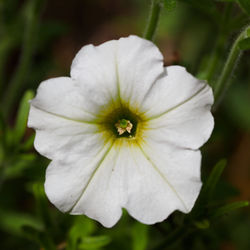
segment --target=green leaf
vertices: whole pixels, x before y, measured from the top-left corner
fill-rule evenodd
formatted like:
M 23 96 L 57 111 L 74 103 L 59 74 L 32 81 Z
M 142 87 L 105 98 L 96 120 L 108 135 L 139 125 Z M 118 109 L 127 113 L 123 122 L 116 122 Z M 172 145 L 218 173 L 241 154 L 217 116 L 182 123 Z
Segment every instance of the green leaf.
M 5 140 L 5 145 L 8 149 L 8 147 L 12 147 L 13 145 L 13 138 L 14 134 L 13 133 L 12 128 L 11 128 L 7 126 L 5 128 L 5 136 L 4 134 Z
M 205 13 L 211 17 L 216 20 L 218 20 L 218 17 L 220 17 L 220 12 L 219 14 L 218 10 L 216 6 L 216 3 L 212 0 L 180 0 L 183 2 L 191 5 L 191 6 L 196 8 Z
M 202 195 L 206 197 L 207 199 L 211 199 L 213 194 L 214 194 L 215 189 L 218 182 L 225 167 L 227 163 L 226 159 L 222 159 L 216 164 L 209 176 L 202 189 L 201 194 Z
M 49 210 L 48 198 L 47 197 L 45 194 L 44 188 L 44 184 L 39 182 L 38 182 L 31 184 L 31 190 L 35 198 L 36 210 L 39 219 L 40 217 L 41 221 L 43 221 L 45 227 L 48 232 L 52 232 L 56 230 L 57 230 L 55 224 L 53 219 L 52 221 L 52 217 Z
M 16 123 L 13 131 L 14 135 L 13 138 L 14 142 L 12 143 L 19 143 L 22 138 L 26 130 L 27 124 L 28 115 L 29 111 L 29 101 L 34 97 L 34 93 L 31 91 L 26 91 L 21 101 L 18 112 L 17 117 Z
M 236 2 L 238 0 L 217 0 L 215 1 L 222 2 Z
M 82 240 L 82 241 L 79 246 L 79 249 L 84 250 L 89 250 L 94 249 L 92 250 L 100 249 L 102 247 L 106 246 L 111 242 L 111 238 L 109 236 L 105 235 L 98 235 L 100 236 L 84 237 Z
M 209 220 L 205 219 L 202 219 L 204 220 L 194 222 L 195 226 L 199 229 L 206 229 L 210 227 L 210 223 Z
M 6 131 L 5 127 L 6 127 L 4 120 L 2 116 L 2 114 L 0 111 L 0 164 L 4 157 L 4 154 L 3 154 L 6 142 L 6 134 L 5 130 Z
M 243 10 L 244 11 L 250 16 L 250 1 L 248 0 L 238 0 L 238 3 Z
M 247 38 L 248 37 L 250 37 L 250 29 L 249 27 L 246 31 Z
M 39 217 L 44 223 L 46 227 L 52 229 L 52 228 L 54 225 L 51 218 L 49 211 L 48 200 L 45 194 L 44 187 L 43 183 L 42 183 L 36 182 L 38 183 L 34 183 L 32 187 L 32 191 L 35 198 L 36 204 L 37 213 Z
M 230 204 L 228 204 L 219 208 L 212 213 L 212 217 L 219 217 L 224 215 L 234 210 L 245 207 L 249 206 L 249 202 L 247 201 L 241 201 L 237 202 L 234 202 Z
M 250 130 L 250 118 L 249 114 L 250 100 L 250 86 L 244 85 L 235 84 L 229 90 L 226 97 L 224 108 L 227 113 L 227 115 L 235 125 L 242 129 L 246 130 Z
M 207 212 L 205 208 L 211 199 L 214 193 L 215 189 L 215 188 L 226 165 L 227 161 L 224 159 L 222 159 L 215 165 L 208 178 L 206 182 L 204 183 L 198 198 L 190 214 L 191 217 L 198 217 Z
M 36 156 L 37 155 L 31 154 L 20 154 L 22 155 L 18 155 L 18 157 L 15 162 L 12 163 L 7 165 L 4 170 L 4 173 L 3 173 L 6 179 L 12 178 L 19 177 L 25 169 L 31 166 L 31 162 L 35 160 Z
M 42 243 L 40 241 L 39 236 L 41 233 L 32 227 L 28 226 L 29 225 L 24 225 L 23 227 L 22 225 L 22 230 L 25 237 L 31 241 L 36 242 L 38 244 L 42 245 Z
M 136 222 L 133 227 L 132 230 L 132 249 L 135 250 L 145 250 L 147 249 L 148 239 L 148 231 L 149 227 L 146 225 L 142 224 L 138 222 Z
M 80 240 L 84 237 L 91 235 L 94 231 L 96 227 L 94 221 L 90 219 L 85 216 L 75 216 L 74 218 L 74 222 L 69 232 L 67 246 L 68 246 L 67 249 L 71 250 L 75 250 L 77 249 L 77 245 L 79 241 Z
M 4 120 L 1 111 L 0 114 L 0 134 L 1 138 L 4 132 L 5 128 L 6 124 L 5 126 L 5 121 Z
M 169 12 L 173 11 L 176 7 L 176 0 L 164 0 L 164 3 L 163 1 L 165 9 Z
M 36 230 L 33 228 L 29 226 L 23 226 L 22 229 L 24 233 L 26 238 L 27 238 L 31 241 L 36 242 L 39 246 L 40 244 L 41 249 L 51 250 L 55 250 L 57 249 L 53 241 L 52 235 L 50 234 L 46 231 L 41 232 Z
M 242 40 L 238 43 L 239 48 L 242 50 L 246 50 L 250 49 L 250 37 L 249 37 L 247 38 L 246 38 Z
M 0 228 L 5 231 L 12 234 L 22 236 L 23 234 L 22 228 L 25 226 L 28 226 L 34 229 L 34 230 L 41 231 L 45 228 L 41 221 L 36 218 L 29 215 L 30 214 L 19 213 L 17 212 L 0 210 Z
M 34 141 L 35 137 L 35 133 L 33 133 L 21 146 L 21 150 L 26 151 L 32 148 L 33 148 Z

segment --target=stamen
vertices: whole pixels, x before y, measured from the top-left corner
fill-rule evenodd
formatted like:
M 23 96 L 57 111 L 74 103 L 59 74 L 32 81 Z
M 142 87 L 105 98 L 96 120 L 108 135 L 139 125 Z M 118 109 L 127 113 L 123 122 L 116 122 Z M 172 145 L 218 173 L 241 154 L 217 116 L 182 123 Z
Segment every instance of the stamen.
M 115 126 L 117 129 L 118 134 L 121 135 L 125 133 L 126 132 L 131 133 L 132 127 L 133 129 L 133 125 L 129 120 L 123 119 L 119 120 L 115 125 Z

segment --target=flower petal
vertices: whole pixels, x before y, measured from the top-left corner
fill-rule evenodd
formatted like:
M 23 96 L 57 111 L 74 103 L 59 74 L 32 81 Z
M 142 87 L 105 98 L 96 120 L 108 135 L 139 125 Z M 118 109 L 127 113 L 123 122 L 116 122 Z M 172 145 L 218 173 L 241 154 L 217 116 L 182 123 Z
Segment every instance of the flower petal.
M 126 199 L 126 191 L 123 184 L 124 182 L 124 177 L 122 172 L 124 168 L 124 164 L 118 160 L 119 151 L 123 149 L 115 147 L 117 146 L 112 145 L 101 159 L 96 166 L 94 174 L 90 177 L 87 184 L 82 190 L 80 197 L 74 205 L 71 210 L 71 214 L 84 214 L 98 221 L 106 227 L 111 227 L 118 221 L 122 214 L 122 204 L 124 203 L 124 199 Z
M 132 216 L 141 222 L 147 224 L 152 224 L 164 220 L 175 210 L 186 212 L 190 211 L 198 195 L 201 186 L 200 177 L 200 151 L 195 151 L 174 149 L 161 144 L 153 143 L 150 147 L 146 144 L 133 148 L 130 153 L 133 155 L 133 163 L 127 165 L 128 179 L 128 201 L 125 207 Z M 131 160 L 131 155 L 129 159 L 127 156 L 128 161 Z
M 95 107 L 103 107 L 113 101 L 116 101 L 118 91 L 117 87 L 116 60 L 115 55 L 117 44 L 117 40 L 113 40 L 104 43 L 98 46 L 88 45 L 83 47 L 77 54 L 74 59 L 72 63 L 71 70 L 71 75 L 72 79 L 78 82 L 79 86 L 82 90 L 81 92 L 84 98 L 88 100 L 86 105 L 87 109 L 93 111 L 91 112 L 96 112 Z
M 58 117 L 67 118 L 72 120 L 81 121 L 90 121 L 96 118 L 96 114 L 88 109 L 86 107 L 87 102 L 82 95 L 81 90 L 78 86 L 77 82 L 68 77 L 59 77 L 47 80 L 41 83 L 38 88 L 36 96 L 31 102 L 31 106 L 36 108 L 58 116 Z
M 160 80 L 156 85 L 148 99 L 143 105 L 146 110 L 145 114 L 149 119 L 147 132 L 145 133 L 145 137 L 154 138 L 163 143 L 171 143 L 177 146 L 186 148 L 197 149 L 203 145 L 210 136 L 214 125 L 214 121 L 210 111 L 213 100 L 213 96 L 211 88 L 204 82 L 198 80 L 188 73 L 187 73 L 185 69 L 179 66 L 173 66 L 167 68 L 168 75 Z
M 94 101 L 100 105 L 105 105 L 110 101 L 110 97 L 115 101 L 120 101 L 130 105 L 133 107 L 137 107 L 147 94 L 156 80 L 164 73 L 163 60 L 162 55 L 156 46 L 151 42 L 136 36 L 129 36 L 129 37 L 106 42 L 96 47 L 92 45 L 84 46 L 77 54 L 72 64 L 71 71 L 71 75 L 73 79 L 77 80 L 88 94 Z
M 63 160 L 70 159 L 73 154 L 74 156 L 91 151 L 90 149 L 95 148 L 97 144 L 103 145 L 104 141 L 95 123 L 90 121 L 95 117 L 84 109 L 84 102 L 78 92 L 74 84 L 70 78 L 62 77 L 64 78 L 56 78 L 43 82 L 39 87 L 36 97 L 31 102 L 28 124 L 28 126 L 36 129 L 36 135 L 34 144 L 37 151 L 51 159 L 57 158 Z
M 73 214 L 85 214 L 96 219 L 102 223 L 107 227 L 114 225 L 120 217 L 122 212 L 120 206 L 117 205 L 119 198 L 115 193 L 117 189 L 110 190 L 109 188 L 110 182 L 109 181 L 111 172 L 111 168 L 114 168 L 114 164 L 113 157 L 115 157 L 114 152 L 112 149 L 113 141 L 109 140 L 101 149 L 99 146 L 99 150 L 95 155 L 89 154 L 84 154 L 78 159 L 77 159 L 70 164 L 60 160 L 53 160 L 47 169 L 46 173 L 45 190 L 47 195 L 52 203 L 61 210 L 65 212 L 70 212 Z M 95 183 L 97 179 L 99 183 Z
M 121 98 L 128 102 L 130 106 L 134 108 L 140 106 L 141 103 L 147 95 L 158 78 L 162 76 L 165 72 L 163 65 L 163 57 L 161 53 L 157 47 L 151 42 L 147 40 L 140 38 L 136 36 L 131 36 L 127 38 L 121 38 L 118 42 L 118 48 L 116 53 L 117 61 L 117 70 L 119 77 L 119 82 L 120 94 Z
M 121 207 L 126 208 L 131 215 L 142 223 L 151 224 L 164 220 L 176 209 L 185 212 L 189 212 L 192 207 L 201 187 L 200 176 L 200 152 L 196 151 L 173 149 L 171 146 L 158 145 L 153 141 L 153 148 L 144 145 L 143 147 L 137 144 L 132 144 L 126 140 L 122 140 L 118 143 L 115 143 L 102 160 L 89 180 L 71 211 L 72 214 L 85 214 L 90 217 L 97 220 L 107 227 L 113 226 L 121 216 Z M 61 186 L 69 181 L 58 172 L 55 172 L 57 182 L 62 182 Z M 76 179 L 81 176 L 81 172 L 85 171 L 83 167 L 78 173 Z M 164 150 L 158 151 L 162 146 L 164 146 Z

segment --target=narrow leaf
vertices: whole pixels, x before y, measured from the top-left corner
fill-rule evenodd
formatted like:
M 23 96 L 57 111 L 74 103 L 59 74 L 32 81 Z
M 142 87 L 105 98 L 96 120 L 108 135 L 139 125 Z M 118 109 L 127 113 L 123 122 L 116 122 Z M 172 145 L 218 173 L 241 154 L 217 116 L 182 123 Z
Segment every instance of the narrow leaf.
M 245 130 L 249 130 L 250 128 L 250 118 L 249 114 L 250 100 L 250 86 L 248 87 L 247 85 L 243 86 L 235 84 L 231 88 L 227 93 L 227 94 L 225 102 L 227 105 L 225 105 L 226 111 L 233 123 L 234 123 L 240 128 Z
M 205 207 L 211 199 L 213 194 L 215 190 L 215 188 L 224 169 L 226 165 L 226 160 L 224 159 L 222 159 L 215 165 L 208 178 L 206 182 L 204 183 L 198 198 L 190 214 L 191 217 L 194 217 L 202 215 L 205 211 L 204 209 Z
M 169 12 L 173 11 L 176 7 L 176 0 L 164 0 L 164 5 L 165 9 Z
M 36 157 L 34 154 L 22 154 L 17 156 L 19 157 L 13 162 L 12 162 L 6 166 L 3 173 L 6 179 L 14 178 L 18 177 L 22 175 L 23 171 L 31 166 L 32 161 L 34 161 Z
M 224 159 L 222 159 L 216 164 L 209 176 L 203 187 L 202 192 L 201 190 L 201 195 L 205 195 L 208 199 L 211 199 L 212 195 L 213 195 L 217 184 L 225 167 L 227 163 L 228 162 Z
M 27 91 L 24 95 L 21 101 L 18 112 L 17 117 L 16 123 L 14 129 L 14 139 L 13 137 L 14 143 L 20 142 L 26 130 L 27 124 L 28 115 L 29 111 L 29 100 L 30 100 L 34 97 L 34 93 L 31 91 Z
M 238 0 L 217 0 L 215 1 L 222 2 L 236 2 Z
M 210 224 L 209 220 L 205 219 L 201 220 L 203 221 L 197 221 L 194 223 L 197 228 L 200 229 L 205 229 L 209 228 Z
M 238 2 L 241 8 L 250 16 L 250 1 L 248 0 L 238 0 Z
M 44 223 L 46 227 L 51 229 L 54 225 L 51 217 L 49 212 L 48 205 L 48 201 L 46 195 L 45 197 L 44 185 L 41 183 L 37 182 L 32 185 L 32 191 L 35 198 L 36 204 L 37 213 L 39 217 Z
M 2 116 L 2 114 L 0 111 L 0 144 L 2 148 L 4 148 L 6 143 L 5 132 L 6 129 L 5 128 L 6 126 L 4 120 Z
M 26 151 L 32 148 L 34 143 L 35 135 L 35 133 L 31 135 L 21 146 L 21 150 Z
M 78 249 L 78 244 L 81 239 L 87 236 L 89 236 L 93 233 L 95 229 L 95 225 L 93 221 L 85 216 L 75 216 L 74 218 L 74 222 L 69 232 L 67 244 L 67 250 L 74 250 Z
M 197 8 L 198 9 L 205 13 L 214 18 L 217 20 L 220 14 L 217 9 L 216 4 L 213 0 L 198 0 L 200 1 L 194 0 L 180 0 L 183 2 L 189 4 L 193 7 Z
M 215 211 L 216 212 L 212 214 L 212 217 L 219 217 L 224 215 L 234 210 L 245 207 L 249 206 L 249 202 L 247 201 L 241 201 L 237 202 L 234 202 L 230 204 L 228 204 L 219 208 Z
M 15 235 L 22 235 L 23 233 L 22 229 L 24 226 L 28 226 L 33 228 L 38 231 L 39 231 L 43 230 L 44 226 L 42 222 L 36 218 L 33 217 L 28 214 L 21 213 L 12 211 L 8 211 L 0 210 L 0 227 L 2 230 Z
M 147 249 L 148 239 L 148 231 L 149 227 L 146 225 L 142 224 L 138 222 L 139 223 L 135 223 L 133 227 L 131 232 L 132 234 L 132 249 L 135 250 L 145 250 Z
M 247 38 L 248 37 L 250 37 L 250 29 L 249 27 L 246 31 Z
M 246 50 L 250 49 L 250 37 L 249 37 L 247 38 L 246 38 L 242 40 L 238 43 L 239 48 L 242 50 Z
M 106 246 L 111 242 L 111 238 L 108 236 L 104 235 L 100 235 L 98 236 L 88 237 L 84 237 L 82 240 L 81 244 L 79 245 L 79 249 L 85 250 L 89 250 L 91 249 L 95 250 L 102 247 Z

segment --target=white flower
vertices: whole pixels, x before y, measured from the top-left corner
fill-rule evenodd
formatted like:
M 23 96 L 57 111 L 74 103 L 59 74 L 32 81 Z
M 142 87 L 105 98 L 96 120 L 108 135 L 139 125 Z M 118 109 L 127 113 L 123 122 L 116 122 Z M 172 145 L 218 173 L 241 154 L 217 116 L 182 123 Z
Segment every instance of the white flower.
M 38 152 L 52 160 L 46 171 L 45 191 L 51 202 L 62 211 L 74 214 L 84 214 L 98 221 L 107 227 L 112 227 L 121 217 L 123 207 L 130 215 L 146 225 L 162 221 L 176 209 L 185 213 L 189 212 L 193 206 L 201 187 L 200 173 L 201 155 L 199 149 L 208 139 L 213 128 L 213 119 L 210 110 L 213 100 L 212 90 L 205 82 L 198 80 L 186 72 L 185 68 L 178 66 L 163 67 L 163 56 L 153 43 L 135 36 L 128 37 L 106 42 L 96 47 L 92 45 L 84 46 L 78 53 L 73 61 L 71 69 L 71 77 L 60 77 L 41 82 L 36 96 L 31 102 L 28 125 L 36 130 L 35 147 Z

